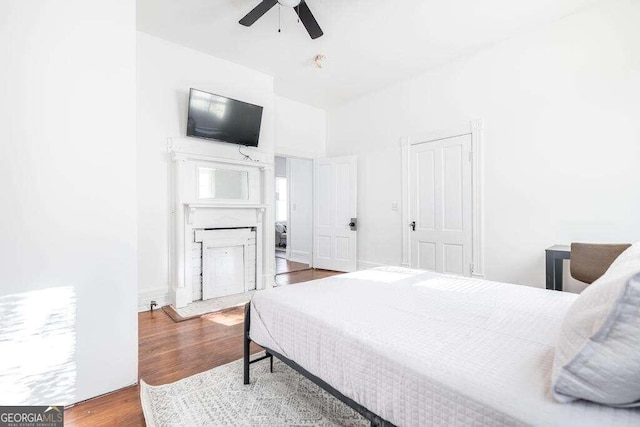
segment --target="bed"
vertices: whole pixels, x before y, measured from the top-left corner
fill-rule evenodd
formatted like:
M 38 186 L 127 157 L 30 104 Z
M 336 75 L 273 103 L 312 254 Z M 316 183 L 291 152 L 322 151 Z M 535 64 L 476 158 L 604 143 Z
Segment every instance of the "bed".
M 394 267 L 382 267 L 256 293 L 247 308 L 245 347 L 245 383 L 249 381 L 249 341 L 253 341 L 265 348 L 267 355 L 275 355 L 351 406 L 377 425 L 417 426 L 422 425 L 522 425 L 640 426 L 640 409 L 618 409 L 582 401 L 569 404 L 558 404 L 550 395 L 550 377 L 558 328 L 567 310 L 578 295 L 573 294 Z

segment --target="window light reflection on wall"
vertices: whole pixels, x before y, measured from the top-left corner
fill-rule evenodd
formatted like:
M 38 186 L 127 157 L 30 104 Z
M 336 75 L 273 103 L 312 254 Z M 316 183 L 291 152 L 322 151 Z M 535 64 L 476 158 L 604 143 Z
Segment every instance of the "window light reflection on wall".
M 0 317 L 3 321 L 0 325 L 0 401 L 4 405 L 66 405 L 74 402 L 76 387 L 76 301 L 75 292 L 72 287 L 56 287 L 0 297 Z

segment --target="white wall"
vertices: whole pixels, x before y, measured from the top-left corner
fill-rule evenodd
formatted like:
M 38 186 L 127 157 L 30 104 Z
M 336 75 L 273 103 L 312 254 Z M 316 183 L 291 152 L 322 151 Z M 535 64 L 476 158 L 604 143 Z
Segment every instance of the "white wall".
M 186 138 L 186 120 L 189 88 L 195 88 L 263 106 L 264 110 L 258 149 L 241 148 L 255 159 L 273 163 L 274 141 L 274 106 L 273 77 L 143 33 L 137 32 L 137 108 L 138 116 L 137 139 L 138 161 L 138 214 L 140 219 L 138 235 L 139 254 L 138 259 L 139 271 L 140 309 L 148 309 L 149 301 L 154 298 L 160 305 L 168 303 L 169 281 L 169 243 L 171 222 L 169 200 L 169 157 L 167 153 L 167 142 L 170 138 L 173 144 L 185 150 L 234 159 L 241 159 L 237 145 Z M 271 212 L 267 218 L 274 218 Z
M 290 260 L 307 264 L 311 264 L 312 236 L 312 223 L 313 213 L 312 209 L 313 199 L 312 195 L 313 187 L 313 161 L 308 159 L 289 158 L 289 193 L 290 214 L 288 230 L 288 249 Z
M 629 242 L 640 240 L 640 176 L 637 171 L 640 151 L 640 2 L 631 0 L 609 2 L 559 21 L 550 26 L 498 45 L 472 56 L 331 110 L 328 117 L 328 155 L 359 154 L 359 260 L 371 263 L 399 264 L 401 260 L 401 213 L 391 211 L 391 202 L 400 201 L 401 179 L 399 137 L 450 128 L 478 118 L 485 119 L 484 146 L 485 232 L 486 278 L 538 286 L 544 285 L 544 249 L 552 244 L 579 241 Z
M 137 381 L 136 249 L 135 54 L 135 3 L 127 0 L 96 1 L 70 0 L 8 0 L 0 3 L 0 94 L 0 191 L 2 202 L 0 233 L 0 398 L 3 405 L 42 405 L 69 404 L 133 384 Z
M 325 110 L 317 108 L 281 97 L 276 95 L 275 100 L 275 153 L 283 155 L 310 158 L 324 157 L 326 152 L 326 114 Z
M 274 175 L 277 177 L 287 177 L 287 159 L 286 157 L 276 156 L 274 159 Z

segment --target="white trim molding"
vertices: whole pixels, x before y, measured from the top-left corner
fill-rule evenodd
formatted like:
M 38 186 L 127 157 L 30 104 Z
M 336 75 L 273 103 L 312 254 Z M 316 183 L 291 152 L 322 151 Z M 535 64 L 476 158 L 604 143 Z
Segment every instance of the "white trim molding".
M 373 268 L 386 266 L 389 264 L 385 264 L 373 262 L 362 260 L 357 260 L 357 271 L 359 271 Z
M 484 123 L 483 119 L 477 119 L 455 128 L 430 132 L 410 137 L 401 137 L 400 142 L 402 154 L 402 267 L 411 267 L 411 247 L 409 231 L 410 197 L 410 149 L 412 145 L 430 142 L 466 135 L 470 135 L 472 140 L 472 269 L 471 276 L 480 278 L 484 278 L 484 242 L 483 201 L 484 197 L 483 190 L 483 137 Z
M 403 267 L 410 268 L 411 264 L 410 257 L 410 245 L 409 226 L 408 228 L 410 211 L 409 206 L 409 197 L 410 181 L 409 177 L 410 153 L 410 139 L 406 137 L 401 138 L 402 156 L 401 155 L 402 161 L 401 167 L 402 173 L 402 192 L 401 196 L 402 200 L 401 217 L 403 226 L 402 227 L 402 259 L 401 266 Z
M 310 252 L 300 251 L 292 251 L 294 250 L 290 251 L 290 255 L 287 259 L 290 261 L 305 264 L 311 265 L 312 259 L 311 254 Z

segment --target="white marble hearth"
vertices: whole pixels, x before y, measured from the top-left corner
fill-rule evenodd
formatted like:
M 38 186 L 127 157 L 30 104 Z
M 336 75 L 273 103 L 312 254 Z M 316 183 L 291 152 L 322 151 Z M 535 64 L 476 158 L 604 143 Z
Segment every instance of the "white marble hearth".
M 177 313 L 184 318 L 188 318 L 198 316 L 223 310 L 230 308 L 241 306 L 250 301 L 251 297 L 255 291 L 249 291 L 249 292 L 206 300 L 196 301 L 183 308 L 174 308 Z

